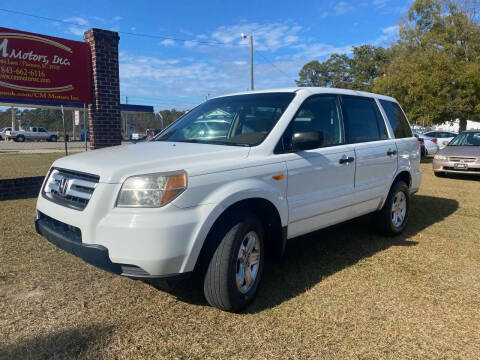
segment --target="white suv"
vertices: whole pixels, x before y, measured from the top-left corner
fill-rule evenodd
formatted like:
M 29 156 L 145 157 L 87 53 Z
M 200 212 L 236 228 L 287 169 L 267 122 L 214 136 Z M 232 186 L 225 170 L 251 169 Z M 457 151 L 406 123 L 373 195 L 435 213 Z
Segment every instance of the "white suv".
M 356 91 L 320 88 L 297 88 L 243 93 L 214 98 L 193 109 L 149 142 L 108 148 L 62 158 L 53 163 L 38 198 L 36 230 L 52 243 L 106 270 L 136 279 L 188 277 L 194 270 L 202 274 L 204 294 L 210 304 L 226 311 L 239 311 L 252 301 L 259 286 L 266 254 L 282 255 L 288 239 L 363 215 L 375 212 L 377 226 L 386 234 L 393 235 L 401 233 L 407 223 L 410 195 L 417 191 L 421 182 L 419 145 L 397 101 L 389 97 Z

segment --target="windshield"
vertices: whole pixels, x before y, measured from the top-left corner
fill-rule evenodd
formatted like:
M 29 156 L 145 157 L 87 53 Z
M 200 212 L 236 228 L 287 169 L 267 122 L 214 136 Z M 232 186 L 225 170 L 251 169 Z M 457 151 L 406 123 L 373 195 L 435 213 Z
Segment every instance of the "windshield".
M 462 133 L 451 140 L 448 146 L 480 146 L 480 132 L 464 132 L 466 133 Z
M 200 105 L 188 113 L 157 136 L 153 141 L 192 142 L 241 146 L 254 146 L 260 144 L 270 132 L 294 97 L 295 93 L 264 93 L 262 94 L 253 94 L 230 96 L 210 100 Z

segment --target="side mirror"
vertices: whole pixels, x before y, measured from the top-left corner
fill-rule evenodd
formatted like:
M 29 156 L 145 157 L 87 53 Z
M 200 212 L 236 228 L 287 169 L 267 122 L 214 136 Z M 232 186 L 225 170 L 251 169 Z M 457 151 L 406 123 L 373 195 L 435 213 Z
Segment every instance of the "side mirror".
M 301 150 L 307 150 L 314 149 L 318 148 L 322 146 L 324 141 L 323 132 L 319 131 L 309 131 L 305 132 L 301 132 L 295 133 L 294 134 L 291 141 L 292 150 L 296 151 Z

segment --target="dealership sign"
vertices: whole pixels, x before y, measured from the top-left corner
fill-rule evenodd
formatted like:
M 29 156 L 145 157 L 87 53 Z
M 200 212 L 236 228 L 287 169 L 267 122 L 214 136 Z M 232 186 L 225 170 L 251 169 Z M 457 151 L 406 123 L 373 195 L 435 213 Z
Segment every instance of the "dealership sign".
M 0 27 L 0 101 L 25 103 L 53 105 L 68 104 L 91 104 L 90 73 L 90 49 L 87 43 L 19 31 Z

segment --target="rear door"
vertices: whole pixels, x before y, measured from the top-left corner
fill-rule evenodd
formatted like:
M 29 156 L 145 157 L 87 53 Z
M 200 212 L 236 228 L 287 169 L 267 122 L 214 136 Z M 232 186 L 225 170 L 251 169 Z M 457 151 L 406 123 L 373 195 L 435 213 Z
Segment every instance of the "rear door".
M 356 96 L 342 96 L 342 109 L 347 143 L 354 145 L 356 162 L 355 171 L 355 201 L 363 204 L 362 208 L 364 212 L 374 211 L 385 195 L 397 170 L 397 148 L 394 139 L 390 139 L 382 116 L 378 108 L 376 101 L 372 98 Z

